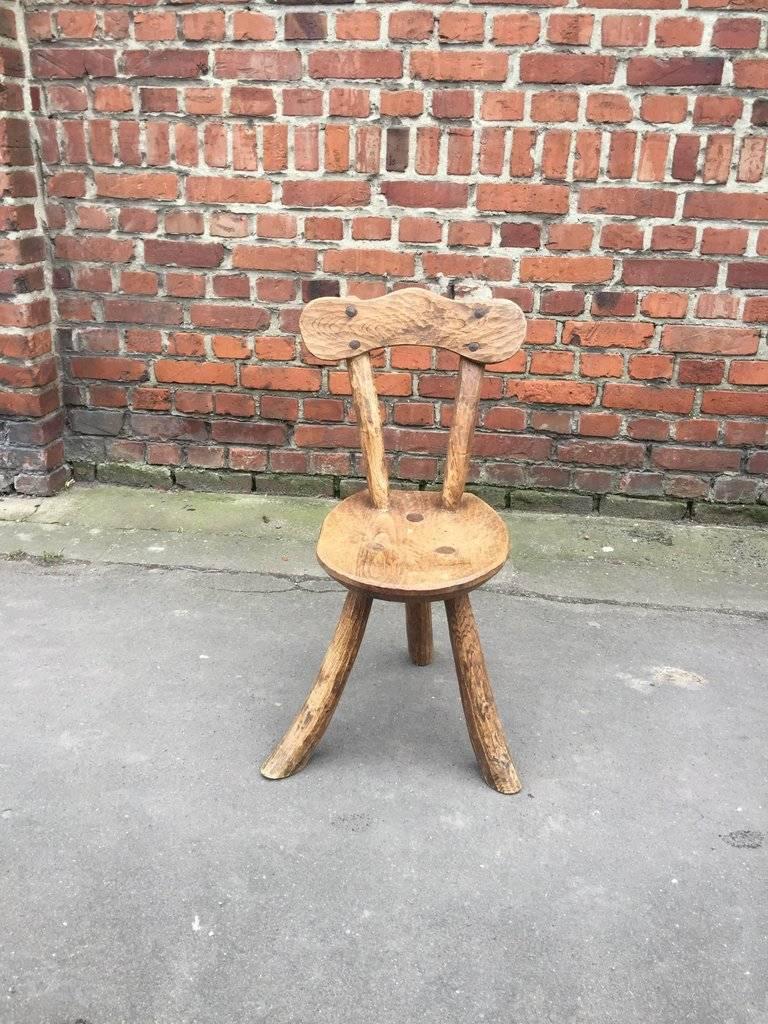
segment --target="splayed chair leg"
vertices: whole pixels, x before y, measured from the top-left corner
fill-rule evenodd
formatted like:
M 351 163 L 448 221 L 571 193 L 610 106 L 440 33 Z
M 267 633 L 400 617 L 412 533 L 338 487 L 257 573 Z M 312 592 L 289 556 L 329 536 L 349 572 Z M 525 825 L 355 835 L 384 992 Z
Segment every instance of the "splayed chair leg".
M 513 794 L 520 791 L 521 785 L 510 755 L 488 677 L 474 617 L 468 595 L 462 594 L 445 601 L 451 641 L 464 713 L 471 741 L 482 775 L 489 786 L 504 794 Z
M 328 726 L 339 701 L 361 644 L 372 603 L 372 596 L 366 592 L 350 590 L 346 598 L 339 622 L 313 687 L 291 726 L 261 768 L 261 774 L 270 779 L 280 779 L 290 776 L 304 767 Z
M 406 606 L 406 626 L 409 654 L 413 663 L 420 666 L 426 666 L 432 661 L 433 649 L 431 603 L 427 601 L 407 601 Z

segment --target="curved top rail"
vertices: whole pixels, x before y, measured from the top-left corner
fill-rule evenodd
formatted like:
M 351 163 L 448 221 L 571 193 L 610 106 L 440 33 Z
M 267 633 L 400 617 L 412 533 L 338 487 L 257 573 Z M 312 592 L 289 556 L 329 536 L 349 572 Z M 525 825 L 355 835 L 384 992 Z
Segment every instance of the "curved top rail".
M 325 297 L 309 302 L 301 314 L 299 325 L 302 337 L 309 351 L 317 358 L 332 361 L 351 358 L 376 349 L 398 345 L 414 345 L 443 348 L 478 363 L 495 363 L 506 359 L 519 349 L 525 339 L 526 323 L 522 310 L 512 301 L 501 299 L 478 301 L 451 300 L 420 288 L 405 288 L 377 298 L 366 300 Z

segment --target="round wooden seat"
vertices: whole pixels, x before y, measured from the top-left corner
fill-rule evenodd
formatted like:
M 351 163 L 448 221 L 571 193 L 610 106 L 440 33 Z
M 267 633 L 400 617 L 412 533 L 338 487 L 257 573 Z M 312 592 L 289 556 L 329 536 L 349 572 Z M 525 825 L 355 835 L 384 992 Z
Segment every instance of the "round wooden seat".
M 365 590 L 384 600 L 435 600 L 473 589 L 499 571 L 508 556 L 508 534 L 503 520 L 489 505 L 473 494 L 465 492 L 455 510 L 445 509 L 440 492 L 391 490 L 387 509 L 375 508 L 368 492 L 364 490 L 347 498 L 332 510 L 324 522 L 317 547 L 317 559 L 331 576 L 346 586 Z

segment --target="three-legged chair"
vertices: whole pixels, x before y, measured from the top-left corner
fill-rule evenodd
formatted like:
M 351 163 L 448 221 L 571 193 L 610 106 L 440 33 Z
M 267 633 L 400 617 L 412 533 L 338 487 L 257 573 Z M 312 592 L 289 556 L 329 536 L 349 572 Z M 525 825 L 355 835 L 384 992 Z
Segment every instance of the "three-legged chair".
M 327 573 L 349 589 L 340 619 L 314 685 L 290 728 L 262 766 L 262 774 L 271 779 L 285 778 L 304 767 L 329 724 L 357 655 L 374 598 L 405 603 L 408 650 L 415 665 L 429 665 L 432 657 L 431 602 L 444 601 L 463 708 L 473 748 L 485 781 L 499 792 L 513 794 L 521 789 L 495 705 L 468 593 L 497 573 L 508 557 L 507 527 L 495 511 L 478 497 L 464 491 L 485 363 L 505 360 L 523 344 L 526 324 L 520 308 L 510 301 L 465 302 L 449 300 L 414 287 L 372 300 L 317 299 L 306 306 L 299 321 L 302 337 L 311 354 L 325 360 L 346 359 L 366 463 L 367 489 L 343 500 L 325 517 L 316 553 Z M 369 351 L 397 345 L 423 345 L 451 350 L 460 356 L 457 395 L 453 410 L 442 492 L 389 490 L 380 413 Z

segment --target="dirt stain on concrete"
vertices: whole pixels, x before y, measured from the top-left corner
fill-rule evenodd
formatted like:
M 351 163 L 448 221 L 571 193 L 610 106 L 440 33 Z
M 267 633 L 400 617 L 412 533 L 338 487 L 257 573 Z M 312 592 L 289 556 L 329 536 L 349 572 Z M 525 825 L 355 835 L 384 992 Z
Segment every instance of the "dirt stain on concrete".
M 671 686 L 682 689 L 693 690 L 700 690 L 708 684 L 708 680 L 700 674 L 674 666 L 655 666 L 649 670 L 648 675 L 642 677 L 624 672 L 617 673 L 617 678 L 630 688 L 640 692 L 647 692 L 661 686 Z
M 733 847 L 739 849 L 757 849 L 761 847 L 765 838 L 764 834 L 758 831 L 748 830 L 736 830 L 720 837 L 724 842 Z

